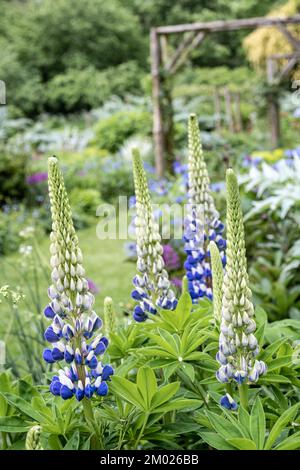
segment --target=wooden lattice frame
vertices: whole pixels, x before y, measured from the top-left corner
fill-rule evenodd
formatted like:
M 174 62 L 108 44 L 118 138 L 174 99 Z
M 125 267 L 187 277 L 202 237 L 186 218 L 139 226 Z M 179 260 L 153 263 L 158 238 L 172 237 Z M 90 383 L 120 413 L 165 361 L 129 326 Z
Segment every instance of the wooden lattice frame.
M 156 171 L 159 176 L 163 176 L 166 170 L 168 159 L 172 159 L 172 144 L 170 140 L 173 124 L 171 108 L 171 92 L 168 78 L 174 74 L 185 62 L 190 52 L 200 45 L 209 34 L 217 32 L 232 31 L 243 29 L 270 26 L 277 27 L 285 36 L 291 45 L 295 53 L 288 57 L 288 62 L 286 66 L 286 70 L 282 70 L 281 79 L 285 76 L 295 64 L 299 57 L 300 47 L 300 43 L 286 27 L 289 24 L 293 24 L 300 23 L 300 15 L 296 15 L 292 17 L 279 17 L 275 18 L 267 17 L 262 17 L 221 21 L 205 22 L 157 27 L 152 29 L 150 35 L 150 44 L 153 108 L 153 134 L 154 142 Z M 173 55 L 169 56 L 168 51 L 168 36 L 177 34 L 184 35 Z

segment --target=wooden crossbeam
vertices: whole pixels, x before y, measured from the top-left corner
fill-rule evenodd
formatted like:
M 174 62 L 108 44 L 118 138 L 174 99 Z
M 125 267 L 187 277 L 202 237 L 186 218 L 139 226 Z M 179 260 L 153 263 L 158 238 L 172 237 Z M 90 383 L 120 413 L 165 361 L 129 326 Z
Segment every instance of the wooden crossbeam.
M 167 72 L 170 72 L 181 55 L 182 53 L 189 45 L 192 41 L 195 35 L 195 33 L 190 33 L 190 34 L 183 38 L 170 60 L 167 64 L 165 68 Z
M 299 56 L 295 56 L 291 58 L 290 58 L 288 62 L 285 66 L 281 71 L 279 75 L 279 81 L 280 81 L 286 77 L 288 76 L 288 75 L 295 66 L 299 60 Z
M 209 33 L 221 31 L 232 31 L 240 29 L 253 28 L 265 26 L 273 26 L 300 23 L 300 15 L 295 15 L 291 17 L 261 17 L 242 19 L 226 20 L 222 21 L 202 22 L 157 27 L 156 30 L 158 34 L 171 34 L 200 31 Z
M 203 32 L 200 32 L 195 35 L 193 35 L 193 37 L 191 41 L 185 48 L 183 47 L 180 54 L 178 56 L 176 61 L 174 61 L 172 67 L 167 70 L 169 73 L 173 74 L 177 72 L 178 70 L 184 63 L 191 51 L 192 51 L 201 44 L 204 39 L 207 35 Z
M 296 50 L 300 51 L 300 42 L 283 24 L 280 24 L 276 26 L 279 30 L 286 38 L 293 47 Z
M 159 176 L 163 176 L 166 168 L 165 152 L 168 152 L 169 158 L 172 158 L 172 153 L 168 145 L 168 133 L 172 126 L 168 126 L 167 131 L 163 123 L 166 119 L 163 102 L 164 95 L 171 96 L 168 83 L 167 76 L 176 72 L 186 59 L 189 53 L 201 43 L 208 34 L 218 32 L 234 31 L 236 30 L 270 26 L 274 26 L 280 29 L 292 45 L 294 52 L 300 52 L 300 42 L 285 26 L 289 24 L 300 24 L 300 14 L 289 17 L 264 17 L 195 23 L 156 27 L 151 30 L 150 38 L 151 46 L 151 64 L 153 107 L 153 130 L 155 151 L 156 171 Z M 272 129 L 272 142 L 278 141 L 279 131 L 279 111 L 278 104 L 270 102 L 270 114 L 273 122 Z M 171 58 L 169 58 L 167 43 L 167 35 L 189 33 L 182 41 Z M 275 75 L 275 60 L 268 59 L 268 81 L 273 83 Z M 295 64 L 296 55 L 289 57 L 285 57 L 290 60 L 281 73 L 285 76 Z M 229 108 L 231 108 L 230 97 L 226 96 L 228 116 L 229 114 Z M 163 72 L 167 72 L 166 77 Z

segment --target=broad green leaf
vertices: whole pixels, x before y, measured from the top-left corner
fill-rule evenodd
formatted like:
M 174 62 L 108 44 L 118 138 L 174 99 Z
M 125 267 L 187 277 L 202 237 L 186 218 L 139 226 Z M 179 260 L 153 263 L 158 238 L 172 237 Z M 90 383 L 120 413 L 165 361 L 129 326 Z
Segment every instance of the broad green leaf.
M 138 370 L 137 377 L 137 386 L 144 400 L 147 409 L 149 409 L 151 401 L 157 390 L 157 384 L 155 375 L 153 371 L 150 367 L 143 367 Z
M 87 439 L 86 440 L 81 447 L 81 450 L 90 450 L 90 437 Z
M 218 434 L 220 434 L 224 439 L 228 440 L 228 438 L 234 438 L 243 437 L 243 435 L 238 424 L 238 422 L 235 426 L 234 424 L 230 422 L 222 416 L 220 416 L 213 412 L 209 411 L 206 412 L 212 426 Z
M 35 387 L 32 386 L 32 384 L 28 383 L 28 381 L 20 379 L 18 383 L 19 392 L 18 394 L 25 400 L 29 402 L 31 401 L 32 397 L 37 396 L 39 396 L 39 394 Z
M 9 376 L 7 372 L 2 372 L 0 375 L 0 392 L 10 392 L 11 390 L 11 384 Z M 7 402 L 4 397 L 0 395 L 0 416 L 5 416 L 7 412 L 8 405 Z
M 252 438 L 256 445 L 257 449 L 261 450 L 264 446 L 265 435 L 266 431 L 266 424 L 264 410 L 261 401 L 259 397 L 257 397 L 254 403 L 251 411 L 250 426 L 251 434 Z
M 292 382 L 286 377 L 282 375 L 274 374 L 267 374 L 266 376 L 262 376 L 259 380 L 259 383 L 286 383 L 288 384 Z
M 152 412 L 155 413 L 159 413 L 164 412 L 164 413 L 175 410 L 178 411 L 184 409 L 191 409 L 199 407 L 202 403 L 200 400 L 184 398 L 176 398 L 171 402 L 167 403 L 159 407 L 155 408 Z
M 22 398 L 14 394 L 8 393 L 2 393 L 2 395 L 12 407 L 13 407 L 30 417 L 39 423 L 44 423 L 45 421 L 45 417 L 33 408 L 33 406 L 27 402 Z
M 113 376 L 112 381 L 110 385 L 112 392 L 124 399 L 126 401 L 143 410 L 145 409 L 145 405 L 141 396 L 138 390 L 137 385 L 122 377 Z
M 248 431 L 247 432 L 249 435 L 250 438 L 250 416 L 248 412 L 242 407 L 240 406 L 238 409 L 238 418 L 239 422 L 244 429 Z
M 199 432 L 200 437 L 211 447 L 217 450 L 235 450 L 235 447 L 229 444 L 224 438 L 213 432 Z
M 300 432 L 298 432 L 290 436 L 283 440 L 280 444 L 275 447 L 275 450 L 299 450 L 300 448 Z
M 257 450 L 257 448 L 255 444 L 252 440 L 244 438 L 229 438 L 231 439 L 227 439 L 227 442 L 236 448 L 240 450 Z
M 180 382 L 174 382 L 161 387 L 160 388 L 155 394 L 152 399 L 151 403 L 151 407 L 152 409 L 158 407 L 167 402 L 176 394 L 179 389 L 180 385 Z
M 192 303 L 190 295 L 186 292 L 184 292 L 179 299 L 175 312 L 174 312 L 177 318 L 177 321 L 180 328 L 182 328 L 186 322 L 189 318 L 191 314 Z
M 64 450 L 78 450 L 79 446 L 80 438 L 79 430 L 75 431 L 71 438 L 68 441 L 64 447 Z
M 4 432 L 13 433 L 18 433 L 27 432 L 30 426 L 30 425 L 25 423 L 21 418 L 14 417 L 8 416 L 10 417 L 0 417 L 0 431 Z
M 176 372 L 180 365 L 179 361 L 175 362 L 173 362 L 168 364 L 168 365 L 163 367 L 163 371 L 165 380 L 168 381 L 171 376 L 176 373 Z
M 291 365 L 292 361 L 292 359 L 290 355 L 286 356 L 283 356 L 272 360 L 267 364 L 268 366 L 268 372 L 272 372 L 271 371 L 282 367 Z
M 280 338 L 274 342 L 267 347 L 260 356 L 260 359 L 266 361 L 276 353 L 276 352 L 279 348 L 286 340 L 286 338 Z
M 297 404 L 293 406 L 284 412 L 278 419 L 273 426 L 268 437 L 265 445 L 265 449 L 267 450 L 271 449 L 272 446 L 276 440 L 280 435 L 282 431 L 288 424 L 290 422 L 293 420 L 299 408 L 300 404 L 300 403 L 297 403 Z
M 181 368 L 183 372 L 187 375 L 192 382 L 194 382 L 195 378 L 195 372 L 194 367 L 190 364 L 182 362 L 181 364 Z
M 158 330 L 160 334 L 154 334 L 150 333 L 148 334 L 152 341 L 156 343 L 159 346 L 165 351 L 169 353 L 170 357 L 178 357 L 177 345 L 172 335 L 164 330 L 165 337 L 166 335 L 168 339 L 164 339 L 166 338 L 161 334 L 162 330 Z
M 143 356 L 160 357 L 172 360 L 177 359 L 177 354 L 173 353 L 172 354 L 169 352 L 163 349 L 157 348 L 159 347 L 155 347 L 149 346 L 151 347 L 144 347 L 142 348 L 137 352 Z

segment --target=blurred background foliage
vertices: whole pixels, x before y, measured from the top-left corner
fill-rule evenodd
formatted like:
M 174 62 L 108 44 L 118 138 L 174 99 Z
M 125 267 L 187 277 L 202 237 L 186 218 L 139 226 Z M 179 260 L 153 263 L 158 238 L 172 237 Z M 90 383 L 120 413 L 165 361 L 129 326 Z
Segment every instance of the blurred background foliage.
M 287 329 L 299 328 L 300 316 L 300 221 L 299 164 L 300 100 L 292 86 L 293 75 L 272 92 L 279 96 L 282 129 L 280 147 L 272 150 L 267 116 L 265 54 L 288 51 L 284 36 L 268 28 L 212 34 L 192 54 L 174 78 L 172 95 L 173 101 L 175 148 L 174 173 L 161 180 L 156 179 L 151 132 L 152 116 L 149 46 L 149 31 L 152 26 L 199 21 L 207 21 L 279 14 L 293 14 L 300 11 L 300 0 L 176 0 L 84 0 L 0 0 L 0 79 L 6 82 L 7 105 L 0 108 L 0 286 L 7 285 L 24 295 L 17 307 L 8 302 L 1 303 L 0 335 L 10 342 L 8 360 L 16 375 L 40 366 L 40 351 L 43 346 L 41 312 L 47 300 L 49 231 L 51 226 L 47 187 L 47 157 L 52 154 L 58 155 L 70 197 L 75 225 L 79 232 L 87 273 L 95 289 L 96 305 L 101 316 L 103 298 L 108 295 L 114 298 L 120 318 L 131 314 L 130 289 L 134 271 L 135 247 L 133 240 L 98 240 L 96 230 L 100 218 L 95 215 L 100 203 L 112 203 L 118 212 L 118 196 L 128 196 L 130 206 L 134 205 L 131 159 L 132 147 L 139 148 L 147 170 L 153 201 L 159 203 L 184 203 L 186 194 L 187 120 L 189 113 L 196 112 L 199 118 L 204 150 L 217 206 L 223 220 L 225 215 L 224 176 L 227 166 L 233 166 L 239 175 L 245 213 L 249 270 L 255 303 L 265 308 L 271 322 L 287 317 Z M 183 257 L 182 241 L 165 239 L 166 264 L 176 289 L 180 289 Z M 223 96 L 225 88 L 233 95 L 239 94 L 241 129 L 233 131 L 229 125 Z M 215 90 L 221 95 L 220 117 L 216 113 Z M 33 337 L 36 358 L 31 357 Z M 158 210 L 157 218 L 162 227 L 162 215 Z M 299 27 L 290 26 L 298 37 Z M 169 46 L 176 48 L 175 36 Z M 175 267 L 169 260 L 179 260 Z M 132 233 L 133 219 L 128 221 Z
M 35 116 L 41 112 L 64 113 L 89 109 L 101 105 L 112 93 L 121 96 L 134 92 L 136 94 L 143 92 L 143 79 L 149 68 L 148 53 L 148 35 L 151 26 L 189 22 L 265 15 L 275 2 L 271 0 L 236 0 L 229 2 L 225 0 L 179 0 L 175 2 L 171 0 L 129 0 L 125 3 L 118 0 L 87 0 L 83 2 L 72 0 L 43 0 L 11 1 L 1 0 L 0 37 L 0 76 L 7 84 L 7 99 L 17 115 Z M 231 33 L 220 33 L 209 38 L 200 49 L 193 53 L 191 63 L 195 66 L 224 66 L 232 67 L 246 62 L 245 52 L 241 47 L 241 41 L 248 32 L 243 31 Z

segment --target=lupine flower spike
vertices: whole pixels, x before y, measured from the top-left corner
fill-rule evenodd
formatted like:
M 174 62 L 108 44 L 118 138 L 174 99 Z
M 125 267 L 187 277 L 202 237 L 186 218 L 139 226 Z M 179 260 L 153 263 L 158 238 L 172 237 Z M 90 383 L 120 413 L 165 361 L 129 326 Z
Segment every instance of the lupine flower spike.
M 138 150 L 133 150 L 133 169 L 136 199 L 136 217 L 135 221 L 136 231 L 137 255 L 137 266 L 138 274 L 134 277 L 133 282 L 135 287 L 132 293 L 132 298 L 139 302 L 135 307 L 133 317 L 136 321 L 141 322 L 145 321 L 149 315 L 157 313 L 157 307 L 169 310 L 175 309 L 177 302 L 173 291 L 170 287 L 170 283 L 167 272 L 164 268 L 163 251 L 158 225 L 154 220 L 146 175 L 143 166 Z
M 225 252 L 226 242 L 222 236 L 224 226 L 219 219 L 219 214 L 216 210 L 210 188 L 210 182 L 205 161 L 204 161 L 200 134 L 196 115 L 190 115 L 188 127 L 189 148 L 188 175 L 189 173 L 188 213 L 185 222 L 185 230 L 184 234 L 185 248 L 187 259 L 184 265 L 189 283 L 189 291 L 194 303 L 201 297 L 206 297 L 212 300 L 212 276 L 210 262 L 210 255 L 208 247 L 209 241 L 214 240 L 219 250 L 223 265 L 226 263 Z
M 43 450 L 43 448 L 40 442 L 40 438 L 41 428 L 39 425 L 34 425 L 36 426 L 31 427 L 27 433 L 26 437 L 25 446 L 26 450 Z
M 78 244 L 78 239 L 73 225 L 70 207 L 62 175 L 58 167 L 57 159 L 53 156 L 49 161 L 49 190 L 52 218 L 52 231 L 50 237 L 51 243 L 50 250 L 51 254 L 52 284 L 48 290 L 50 302 L 44 311 L 45 316 L 51 320 L 51 324 L 45 331 L 45 339 L 51 344 L 51 348 L 45 349 L 43 355 L 46 362 L 51 363 L 57 362 L 65 364 L 52 379 L 50 389 L 53 395 L 58 395 L 67 400 L 75 395 L 78 402 L 85 397 L 91 398 L 94 393 L 104 397 L 108 392 L 108 382 L 114 371 L 110 365 L 103 365 L 100 359 L 108 347 L 108 339 L 99 333 L 102 324 L 101 320 L 93 309 L 94 297 L 89 290 L 88 283 L 82 263 L 82 254 Z
M 116 313 L 115 313 L 113 301 L 111 297 L 106 297 L 104 300 L 104 319 L 105 333 L 108 338 L 109 338 L 110 334 L 114 332 L 116 328 Z
M 220 253 L 217 246 L 213 240 L 209 244 L 209 250 L 211 259 L 212 277 L 213 297 L 213 301 L 214 317 L 216 325 L 219 325 L 221 320 L 222 296 L 222 287 L 224 274 L 223 269 Z
M 241 398 L 241 392 L 246 385 L 258 381 L 260 376 L 266 372 L 266 364 L 262 361 L 256 360 L 259 350 L 258 342 L 254 334 L 256 327 L 253 304 L 251 299 L 252 295 L 249 286 L 244 235 L 243 217 L 241 209 L 237 178 L 231 168 L 227 173 L 227 261 L 223 284 L 223 290 L 219 344 L 219 350 L 216 357 L 221 366 L 216 375 L 218 380 L 223 383 L 238 384 Z M 234 410 L 235 405 L 229 401 L 222 397 L 221 404 Z

